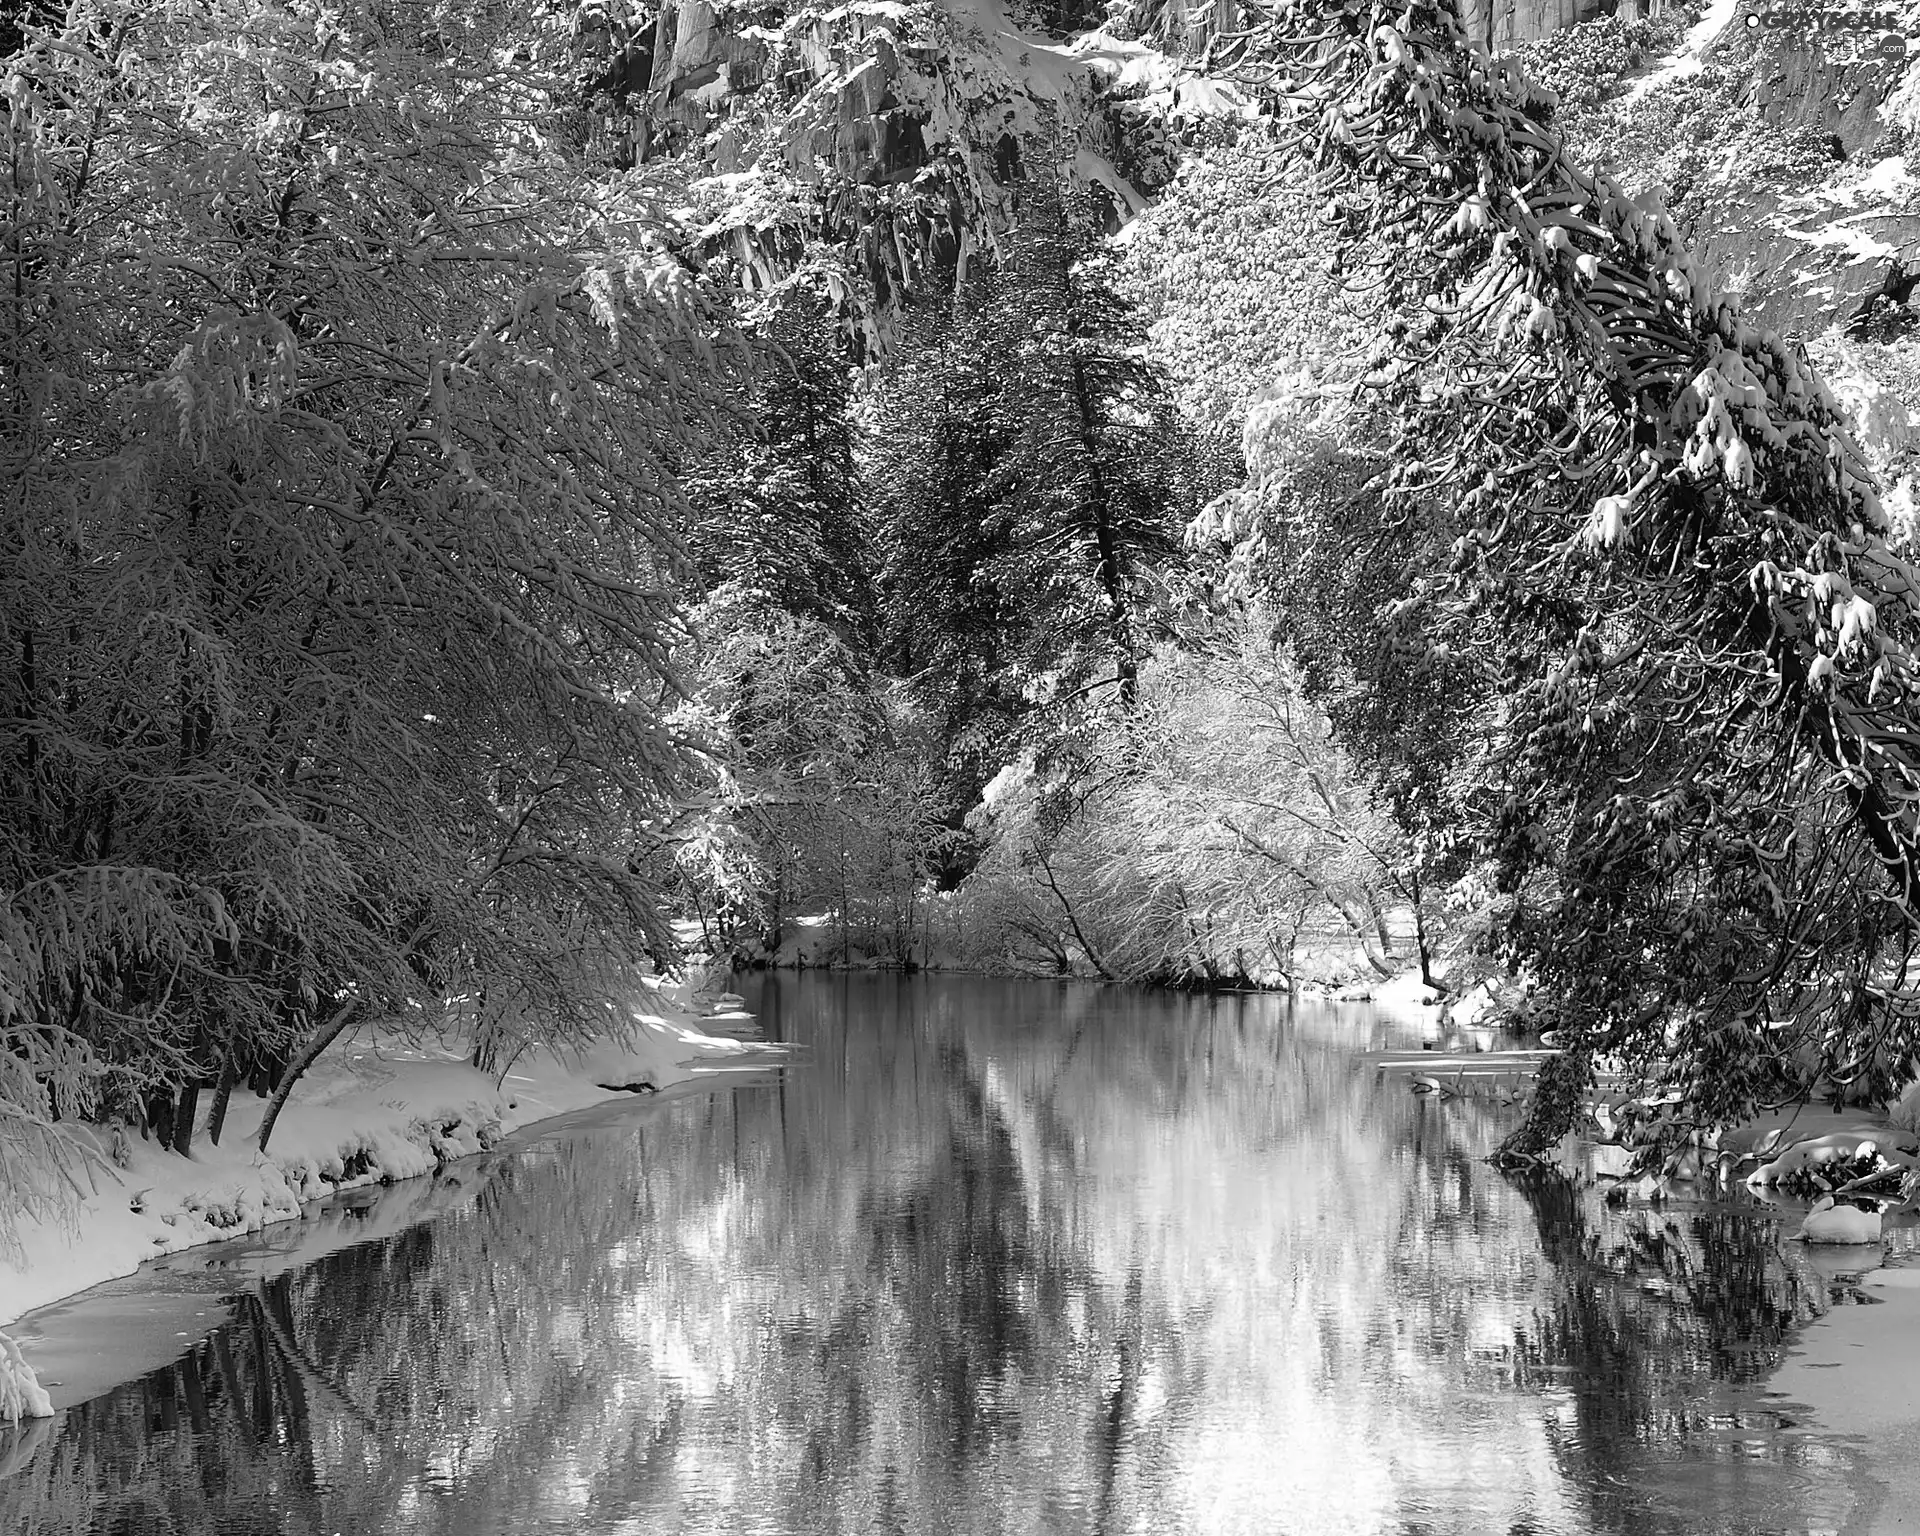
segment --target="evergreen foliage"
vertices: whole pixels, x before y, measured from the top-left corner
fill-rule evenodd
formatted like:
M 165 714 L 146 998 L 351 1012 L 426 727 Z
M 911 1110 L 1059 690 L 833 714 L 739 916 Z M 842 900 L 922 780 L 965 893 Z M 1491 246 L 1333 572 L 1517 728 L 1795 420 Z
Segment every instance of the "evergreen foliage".
M 1692 261 L 1672 220 L 1577 166 L 1543 121 L 1550 105 L 1515 71 L 1469 50 L 1451 6 L 1345 3 L 1265 10 L 1245 60 L 1295 105 L 1298 149 L 1313 162 L 1339 260 L 1381 288 L 1391 321 L 1367 382 L 1396 431 L 1383 462 L 1384 513 L 1419 551 L 1391 614 L 1404 645 L 1458 673 L 1488 784 L 1471 811 L 1511 905 L 1510 954 L 1544 982 L 1578 1056 L 1613 1055 L 1639 1075 L 1650 1149 L 1806 1091 L 1811 1080 L 1881 1081 L 1917 1044 L 1910 962 L 1920 756 L 1912 734 L 1915 571 L 1886 543 L 1887 522 L 1826 389 L 1794 350 L 1742 319 Z M 1536 1147 L 1559 1128 L 1536 1120 L 1515 1147 Z
M 1009 550 L 1005 519 L 993 489 L 994 475 L 1011 450 L 1012 436 L 1001 393 L 1005 379 L 987 329 L 965 310 L 921 315 L 878 392 L 869 447 L 883 533 L 882 599 L 888 664 L 912 684 L 941 722 L 941 735 L 963 764 L 974 789 L 998 767 L 998 754 L 1024 710 L 1024 685 L 1017 668 L 1021 639 L 1019 594 L 1009 591 L 1000 574 Z
M 1038 710 L 1054 720 L 1108 702 L 1124 710 L 1135 700 L 1140 661 L 1165 632 L 1168 576 L 1178 563 L 1183 530 L 1202 500 L 1204 458 L 1172 399 L 1164 374 L 1144 354 L 1142 327 L 1098 251 L 1091 209 L 1037 187 L 1002 262 L 957 297 L 951 314 L 922 315 L 914 341 L 878 391 L 874 459 L 889 535 L 885 588 L 897 663 L 946 714 L 945 736 L 963 749 L 975 739 L 973 790 L 1005 759 L 1005 730 Z
M 644 860 L 690 774 L 687 753 L 655 708 L 669 671 L 686 511 L 673 468 L 718 411 L 712 313 L 699 281 L 670 257 L 645 183 L 595 180 L 561 150 L 573 59 L 559 18 L 506 6 L 144 6 L 85 0 L 26 35 L 7 65 L 4 357 L 9 376 L 0 625 L 0 1050 L 35 1066 L 31 1086 L 0 1078 L 9 1121 L 144 1111 L 185 1151 L 199 1088 L 280 1078 L 360 1017 L 428 1018 L 457 996 L 482 1038 L 529 1028 L 555 1038 L 600 1030 L 627 966 L 672 946 Z M 0 1197 L 0 1226 L 34 1194 L 11 1179 Z
M 873 584 L 875 554 L 866 493 L 856 455 L 856 426 L 852 410 L 854 371 L 825 301 L 798 285 L 781 293 L 755 331 L 754 365 L 743 384 L 731 432 L 685 477 L 697 520 L 691 542 L 697 572 L 710 586 L 729 586 L 763 607 L 838 627 L 859 649 L 870 648 L 875 615 Z

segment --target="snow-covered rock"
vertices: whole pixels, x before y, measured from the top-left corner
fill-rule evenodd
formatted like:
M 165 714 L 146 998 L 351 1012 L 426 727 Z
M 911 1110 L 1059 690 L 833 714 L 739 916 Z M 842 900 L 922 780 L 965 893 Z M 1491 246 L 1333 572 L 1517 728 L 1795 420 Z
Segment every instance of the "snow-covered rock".
M 1803 1174 L 1820 1173 L 1829 1167 L 1877 1155 L 1892 1161 L 1904 1161 L 1904 1154 L 1882 1150 L 1873 1135 L 1843 1130 L 1800 1140 L 1754 1171 L 1746 1179 L 1750 1187 L 1761 1189 L 1788 1182 Z
M 39 1384 L 33 1368 L 27 1363 L 18 1346 L 8 1335 L 0 1331 L 0 1422 L 15 1423 L 24 1418 L 52 1417 L 53 1411 L 49 1395 Z
M 1810 1211 L 1795 1237 L 1810 1243 L 1838 1245 L 1878 1244 L 1882 1238 L 1882 1215 L 1877 1211 L 1866 1211 L 1853 1206 L 1836 1204 L 1832 1196 L 1823 1196 Z
M 1909 135 L 1920 135 L 1920 66 L 1916 66 L 1910 56 L 1908 66 L 1878 106 L 1878 116 L 1890 127 Z

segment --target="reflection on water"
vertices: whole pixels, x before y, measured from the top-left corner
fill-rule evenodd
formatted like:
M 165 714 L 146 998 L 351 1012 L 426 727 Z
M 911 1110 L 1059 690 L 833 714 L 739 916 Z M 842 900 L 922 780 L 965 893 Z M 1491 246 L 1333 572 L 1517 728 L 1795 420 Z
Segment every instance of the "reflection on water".
M 1704 1205 L 1616 1211 L 1554 1179 L 1509 1183 L 1481 1161 L 1505 1127 L 1489 1104 L 1421 1100 L 1352 1061 L 1355 1050 L 1411 1040 L 1358 1008 L 1295 1011 L 1272 998 L 1194 999 L 1090 986 L 818 975 L 769 981 L 757 1002 L 770 1032 L 811 1046 L 806 1063 L 775 1083 L 665 1103 L 498 1158 L 476 1192 L 424 1223 L 266 1279 L 230 1298 L 230 1320 L 172 1365 L 0 1443 L 0 1530 L 27 1532 L 1169 1532 L 1612 1532 L 1804 1530 L 1846 1522 L 1855 1452 L 1809 1433 L 1757 1388 L 1792 1329 L 1855 1291 L 1818 1273 L 1765 1212 Z

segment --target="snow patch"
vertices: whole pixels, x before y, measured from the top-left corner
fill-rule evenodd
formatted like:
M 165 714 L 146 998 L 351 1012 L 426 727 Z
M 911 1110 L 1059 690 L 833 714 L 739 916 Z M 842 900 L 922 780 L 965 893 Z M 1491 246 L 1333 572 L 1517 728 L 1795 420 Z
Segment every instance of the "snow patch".
M 996 809 L 1002 801 L 1023 787 L 1032 776 L 1031 764 L 1024 760 L 1004 765 L 987 783 L 981 791 L 981 805 L 989 810 Z
M 24 1418 L 44 1418 L 52 1416 L 53 1411 L 49 1395 L 39 1384 L 33 1368 L 28 1365 L 16 1343 L 5 1332 L 0 1332 L 0 1422 L 15 1423 Z
M 300 1216 L 303 1204 L 349 1189 L 416 1177 L 491 1147 L 511 1131 L 608 1100 L 621 1090 L 658 1089 L 716 1070 L 758 1066 L 782 1059 L 782 1048 L 709 1035 L 699 1024 L 715 1008 L 717 987 L 696 973 L 680 983 L 651 978 L 619 1032 L 581 1051 L 528 1050 L 497 1079 L 471 1065 L 462 1049 L 408 1043 L 390 1031 L 370 1030 L 336 1044 L 302 1080 L 277 1123 L 266 1154 L 256 1148 L 265 1099 L 235 1099 L 218 1147 L 197 1126 L 192 1155 L 185 1158 L 142 1139 L 133 1138 L 125 1167 L 100 1179 L 71 1224 L 23 1222 L 19 1233 L 23 1263 L 0 1258 L 0 1326 L 36 1308 L 137 1269 L 143 1261 L 195 1245 L 235 1237 Z M 717 1013 L 733 1022 L 746 1016 L 732 1007 Z
M 1900 196 L 1915 185 L 1915 178 L 1902 155 L 1889 155 L 1876 162 L 1852 189 L 1860 194 L 1889 197 Z
M 1842 219 L 1813 230 L 1802 230 L 1789 227 L 1782 230 L 1787 236 L 1816 248 L 1831 247 L 1839 249 L 1850 264 L 1894 256 L 1895 247 L 1855 226 L 1850 219 Z M 1811 279 L 1816 274 L 1809 274 L 1803 281 Z
M 1625 99 L 1630 103 L 1641 101 L 1648 93 L 1679 79 L 1702 72 L 1700 56 L 1733 21 L 1739 8 L 1739 0 L 1714 0 L 1684 37 L 1677 52 L 1658 68 L 1636 81 Z

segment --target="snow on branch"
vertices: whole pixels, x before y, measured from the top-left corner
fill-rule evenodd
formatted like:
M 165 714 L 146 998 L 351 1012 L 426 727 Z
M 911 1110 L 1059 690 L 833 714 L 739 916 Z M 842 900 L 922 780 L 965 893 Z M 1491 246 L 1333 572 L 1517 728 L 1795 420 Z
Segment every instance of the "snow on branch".
M 45 1418 L 53 1416 L 50 1396 L 39 1384 L 33 1368 L 27 1363 L 18 1346 L 6 1333 L 0 1331 L 0 1422 L 15 1423 L 24 1418 Z
M 1762 1096 L 1787 1051 L 1760 1022 L 1789 1017 L 1810 1061 L 1842 1063 L 1863 1048 L 1899 1055 L 1920 1027 L 1920 1000 L 1905 958 L 1920 904 L 1920 698 L 1914 662 L 1920 573 L 1891 543 L 1877 488 L 1832 394 L 1797 349 L 1747 319 L 1694 259 L 1656 195 L 1637 199 L 1575 161 L 1552 126 L 1553 97 L 1469 44 L 1454 0 L 1282 0 L 1247 7 L 1248 27 L 1214 48 L 1271 107 L 1310 177 L 1341 273 L 1378 291 L 1383 326 L 1362 385 L 1393 437 L 1374 485 L 1386 516 L 1420 527 L 1433 556 L 1382 611 L 1388 622 L 1476 668 L 1496 797 L 1483 831 L 1507 888 L 1536 894 L 1522 941 L 1564 971 L 1581 1041 L 1639 1051 L 1712 1120 Z M 1649 997 L 1666 999 L 1656 1025 L 1641 1024 Z

